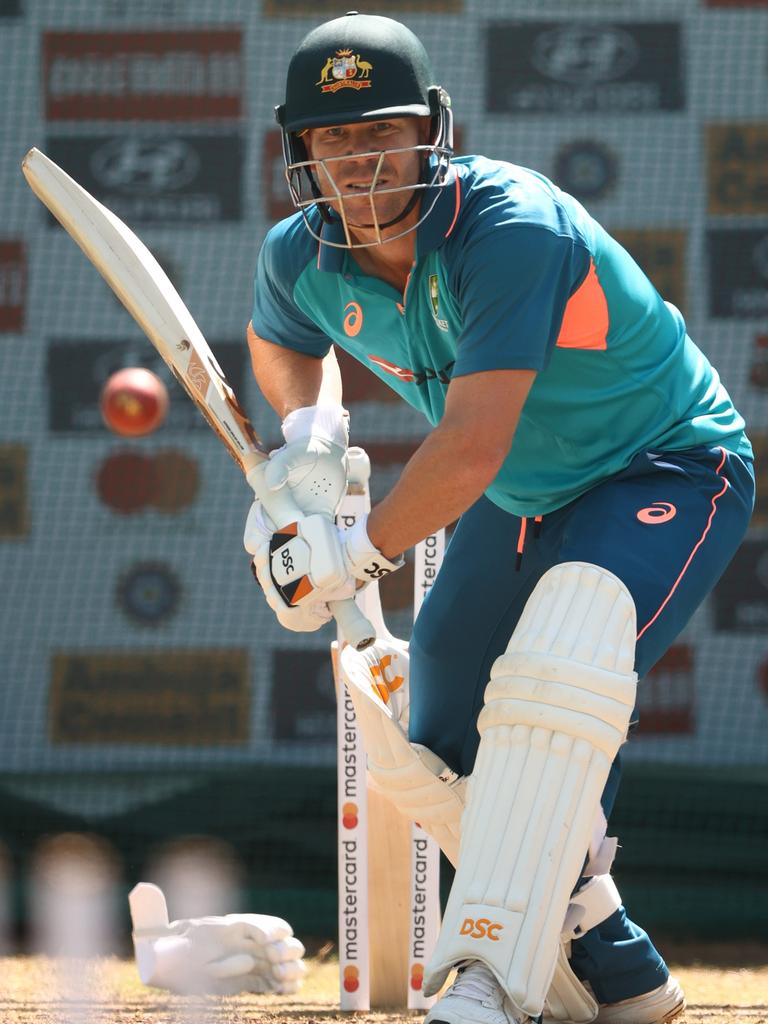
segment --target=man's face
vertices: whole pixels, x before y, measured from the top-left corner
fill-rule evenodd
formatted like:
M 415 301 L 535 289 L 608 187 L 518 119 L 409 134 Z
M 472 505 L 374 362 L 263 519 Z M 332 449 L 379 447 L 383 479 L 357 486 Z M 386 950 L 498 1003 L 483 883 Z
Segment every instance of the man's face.
M 413 117 L 309 129 L 304 140 L 310 159 L 318 161 L 314 169 L 315 177 L 325 198 L 342 194 L 344 215 L 350 227 L 366 229 L 389 222 L 402 212 L 413 194 L 409 187 L 416 185 L 420 177 L 423 154 L 411 148 L 428 142 L 429 118 Z M 341 213 L 341 201 L 333 198 L 329 203 L 337 213 Z M 380 153 L 390 150 L 410 150 L 405 152 L 388 153 L 382 158 Z M 404 188 L 408 190 L 391 193 L 383 190 Z M 397 224 L 393 230 L 402 231 L 402 224 Z

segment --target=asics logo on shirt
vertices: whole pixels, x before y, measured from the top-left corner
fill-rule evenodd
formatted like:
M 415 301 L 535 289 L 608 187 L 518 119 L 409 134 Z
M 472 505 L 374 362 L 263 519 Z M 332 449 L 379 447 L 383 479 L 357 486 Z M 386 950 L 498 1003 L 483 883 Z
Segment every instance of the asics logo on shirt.
M 344 308 L 345 315 L 343 323 L 345 334 L 349 337 L 356 337 L 362 328 L 363 322 L 363 313 L 360 305 L 355 302 L 349 302 Z
M 668 502 L 659 501 L 653 502 L 651 506 L 644 508 L 638 511 L 636 517 L 641 523 L 653 525 L 667 522 L 675 517 L 677 513 L 675 506 Z
M 415 383 L 419 386 L 430 380 L 437 380 L 442 384 L 449 384 L 451 377 L 451 372 L 455 362 L 453 360 L 441 369 L 435 370 L 431 368 L 426 368 L 422 370 L 414 370 L 400 367 L 376 355 L 368 354 L 368 359 L 381 369 L 402 381 Z

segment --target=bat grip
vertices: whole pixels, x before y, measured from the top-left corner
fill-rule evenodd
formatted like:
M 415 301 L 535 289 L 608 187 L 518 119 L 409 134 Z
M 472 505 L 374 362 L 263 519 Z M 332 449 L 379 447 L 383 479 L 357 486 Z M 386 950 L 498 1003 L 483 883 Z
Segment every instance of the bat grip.
M 352 597 L 344 600 L 330 602 L 329 607 L 345 640 L 358 651 L 362 651 L 373 644 L 376 638 L 376 631 L 369 620 L 362 611 Z
M 287 486 L 271 491 L 264 482 L 263 464 L 246 474 L 248 481 L 265 510 L 278 529 L 306 517 L 292 497 L 290 490 Z M 376 630 L 352 597 L 343 600 L 330 602 L 329 607 L 345 640 L 357 650 L 364 650 L 376 640 Z

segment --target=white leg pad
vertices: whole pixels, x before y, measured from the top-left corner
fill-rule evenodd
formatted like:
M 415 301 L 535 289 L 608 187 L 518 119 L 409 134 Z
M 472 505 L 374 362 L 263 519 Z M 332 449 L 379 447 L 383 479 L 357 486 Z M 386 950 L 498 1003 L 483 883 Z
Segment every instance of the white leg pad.
M 405 817 L 416 822 L 435 839 L 454 866 L 458 860 L 461 817 L 465 804 L 466 780 L 449 769 L 439 757 L 426 747 L 410 743 L 407 737 L 408 699 L 408 646 L 399 640 L 379 640 L 361 653 L 348 646 L 343 650 L 340 661 L 342 677 L 352 700 L 367 752 L 369 776 L 372 785 L 394 804 Z
M 409 669 L 407 644 L 397 640 L 379 641 L 363 653 L 346 646 L 341 656 L 342 678 L 350 693 L 366 746 L 371 784 L 394 804 L 405 817 L 420 824 L 435 840 L 454 867 L 458 862 L 462 815 L 465 806 L 467 779 L 457 776 L 429 749 L 407 740 Z M 604 920 L 620 905 L 620 899 L 611 879 L 605 875 L 598 890 L 591 881 L 571 899 L 556 966 L 546 1000 L 545 1019 L 573 1024 L 590 1024 L 598 1014 L 597 1004 L 572 971 L 568 959 L 570 940 Z M 612 859 L 616 840 L 605 840 L 606 820 L 598 807 L 586 875 L 591 866 Z M 611 886 L 616 898 L 593 898 L 597 894 L 604 894 L 606 885 Z
M 588 855 L 595 820 L 612 761 L 625 738 L 635 699 L 637 677 L 634 671 L 636 619 L 634 603 L 625 585 L 609 571 L 586 563 L 564 563 L 548 571 L 539 582 L 525 608 L 505 654 L 495 661 L 478 724 L 481 739 L 464 815 L 458 868 L 437 946 L 425 977 L 425 995 L 439 991 L 452 967 L 466 958 L 486 962 L 519 1010 L 534 1017 L 541 1014 L 554 970 L 571 895 Z
M 560 1021 L 570 1024 L 590 1024 L 597 1016 L 599 1008 L 596 1001 L 573 972 L 568 959 L 566 948 L 562 943 L 558 947 L 556 964 L 551 984 L 547 992 L 543 1014 L 543 1024 L 553 1024 Z

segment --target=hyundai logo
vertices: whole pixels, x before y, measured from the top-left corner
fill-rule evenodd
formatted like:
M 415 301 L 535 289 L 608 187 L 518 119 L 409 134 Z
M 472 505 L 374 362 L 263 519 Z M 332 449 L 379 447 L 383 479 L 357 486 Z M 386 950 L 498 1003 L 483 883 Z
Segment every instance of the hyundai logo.
M 611 26 L 559 26 L 544 32 L 535 40 L 531 57 L 534 67 L 545 76 L 555 80 L 580 84 L 589 84 L 618 78 L 637 62 L 638 54 L 636 43 L 629 33 Z
M 137 194 L 157 194 L 180 189 L 194 179 L 199 169 L 200 161 L 197 153 L 190 145 L 179 139 L 145 139 L 130 138 L 113 140 L 98 148 L 91 157 L 92 171 L 99 184 L 111 190 Z

